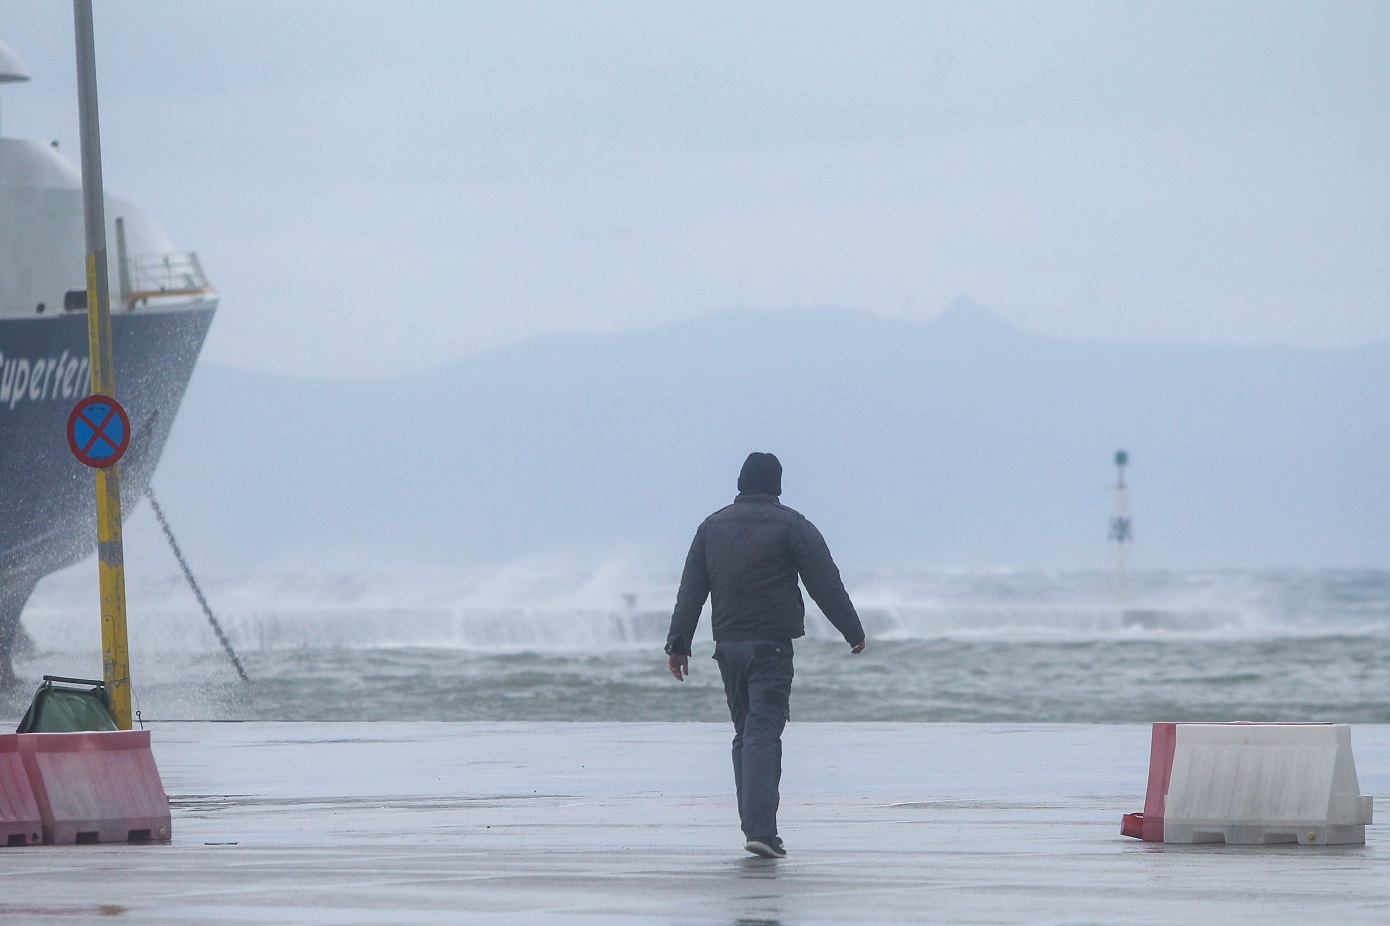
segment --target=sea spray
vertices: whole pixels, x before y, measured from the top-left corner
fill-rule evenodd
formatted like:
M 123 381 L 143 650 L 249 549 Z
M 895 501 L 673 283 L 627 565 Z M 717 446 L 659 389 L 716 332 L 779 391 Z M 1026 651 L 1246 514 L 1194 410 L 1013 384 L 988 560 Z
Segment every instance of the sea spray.
M 1326 719 L 1390 723 L 1390 608 L 1390 574 L 1372 571 L 1175 572 L 1141 574 L 1134 608 L 1150 616 L 1137 621 L 1109 601 L 1103 573 L 895 571 L 846 576 L 871 638 L 868 653 L 852 659 L 823 618 L 810 607 L 807 638 L 796 642 L 798 678 L 792 708 L 794 720 L 1038 721 L 1139 722 L 1154 719 Z M 689 686 L 672 686 L 661 653 L 677 576 L 608 570 L 597 573 L 536 569 L 534 564 L 505 573 L 205 576 L 206 589 L 255 682 L 239 682 L 179 576 L 131 576 L 131 670 L 144 717 L 218 719 L 719 720 L 725 708 L 704 620 Z M 23 618 L 37 651 L 16 666 L 27 683 L 37 684 L 40 674 L 89 675 L 99 672 L 99 631 L 90 578 L 80 567 L 49 578 L 37 589 Z M 29 691 L 8 698 L 16 720 Z

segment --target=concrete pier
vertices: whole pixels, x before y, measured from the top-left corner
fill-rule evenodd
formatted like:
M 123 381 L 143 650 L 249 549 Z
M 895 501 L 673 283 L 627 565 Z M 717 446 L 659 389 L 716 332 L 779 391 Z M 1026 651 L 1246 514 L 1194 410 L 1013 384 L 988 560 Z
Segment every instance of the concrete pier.
M 152 725 L 155 754 L 173 804 L 173 844 L 0 849 L 0 922 L 266 924 L 464 923 L 529 924 L 1074 923 L 1260 923 L 1336 918 L 1340 926 L 1390 921 L 1390 838 L 1371 826 L 1366 847 L 1176 847 L 1141 843 L 1118 835 L 1121 814 L 1142 808 L 1149 746 L 1147 726 L 794 724 L 788 727 L 781 822 L 790 857 L 777 862 L 745 855 L 733 805 L 727 727 L 714 724 L 163 723 Z M 1352 737 L 1364 793 L 1390 795 L 1390 726 L 1358 726 Z

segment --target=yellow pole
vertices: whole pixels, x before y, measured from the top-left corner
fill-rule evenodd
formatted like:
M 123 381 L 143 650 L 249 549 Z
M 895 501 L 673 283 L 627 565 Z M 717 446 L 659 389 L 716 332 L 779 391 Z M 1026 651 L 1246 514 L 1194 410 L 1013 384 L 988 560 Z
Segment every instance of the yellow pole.
M 108 273 L 95 70 L 94 38 L 91 0 L 74 0 L 85 225 L 89 351 L 92 391 L 115 398 Z M 119 464 L 95 469 L 98 562 L 102 624 L 103 673 L 116 726 L 123 731 L 132 727 L 125 593 Z

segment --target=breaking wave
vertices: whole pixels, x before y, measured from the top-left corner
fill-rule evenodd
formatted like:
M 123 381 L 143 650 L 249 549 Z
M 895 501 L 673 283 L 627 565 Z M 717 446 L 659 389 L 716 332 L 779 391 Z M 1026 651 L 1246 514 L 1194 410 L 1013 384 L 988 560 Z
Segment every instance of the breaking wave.
M 463 574 L 299 575 L 211 577 L 203 583 L 207 597 L 234 646 L 242 650 L 439 648 L 483 652 L 562 652 L 659 648 L 665 639 L 677 578 L 607 571 L 579 574 L 520 568 L 483 576 Z M 949 639 L 1060 640 L 1168 638 L 1190 636 L 1233 638 L 1390 633 L 1390 575 L 1376 572 L 1297 572 L 1161 573 L 1146 577 L 1132 600 L 1117 604 L 1099 573 L 987 572 L 903 572 L 851 576 L 848 583 L 870 637 L 890 641 Z M 213 652 L 218 644 L 181 576 L 128 578 L 131 647 L 156 652 Z M 98 623 L 95 581 L 80 567 L 46 579 L 26 609 L 24 623 L 37 651 L 65 652 L 95 649 Z M 810 605 L 806 627 L 811 640 L 836 640 L 835 630 Z M 709 639 L 707 618 L 697 639 Z
M 1143 575 L 1132 601 L 1117 604 L 1099 574 L 898 572 L 846 577 L 872 640 L 866 654 L 852 657 L 826 621 L 808 614 L 808 640 L 798 642 L 793 719 L 854 721 L 1143 722 L 1155 719 L 1330 719 L 1390 723 L 1390 574 L 1368 572 L 1160 573 Z M 686 683 L 672 681 L 661 653 L 677 576 L 648 576 L 614 568 L 593 573 L 522 567 L 494 574 L 207 576 L 203 589 L 250 674 L 250 684 L 239 681 L 181 577 L 128 577 L 132 694 L 144 719 L 365 720 L 720 720 L 728 715 L 705 621 Z M 101 672 L 95 578 L 89 564 L 44 580 L 23 617 L 34 647 L 15 662 L 23 687 L 0 696 L 0 708 L 17 721 L 42 674 L 90 676 Z

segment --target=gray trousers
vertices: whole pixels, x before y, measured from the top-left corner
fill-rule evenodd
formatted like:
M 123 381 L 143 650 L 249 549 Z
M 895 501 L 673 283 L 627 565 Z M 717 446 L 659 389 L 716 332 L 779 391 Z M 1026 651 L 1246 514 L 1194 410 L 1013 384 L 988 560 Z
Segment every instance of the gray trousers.
M 721 641 L 716 643 L 714 657 L 720 668 L 734 730 L 732 758 L 742 832 L 749 838 L 778 835 L 777 816 L 781 770 L 781 735 L 789 716 L 789 697 L 794 674 L 791 641 Z

